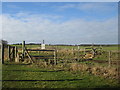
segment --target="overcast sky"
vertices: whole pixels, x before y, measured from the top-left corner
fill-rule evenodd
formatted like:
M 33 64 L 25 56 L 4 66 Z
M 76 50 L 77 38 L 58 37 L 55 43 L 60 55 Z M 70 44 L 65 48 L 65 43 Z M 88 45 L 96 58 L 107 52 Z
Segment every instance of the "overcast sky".
M 90 43 L 113 44 L 118 43 L 118 3 L 116 2 L 103 2 L 105 3 L 99 2 L 95 3 L 93 2 L 89 3 L 85 2 L 72 2 L 70 3 L 66 2 L 56 2 L 58 3 L 51 2 L 47 3 L 39 2 L 11 2 L 3 2 L 2 7 L 2 15 L 0 12 L 0 17 L 2 16 L 2 24 L 3 39 L 4 39 L 11 43 L 21 42 L 24 40 L 27 42 L 40 42 L 44 39 L 46 43 L 55 44 L 83 44 L 87 43 L 92 44 Z

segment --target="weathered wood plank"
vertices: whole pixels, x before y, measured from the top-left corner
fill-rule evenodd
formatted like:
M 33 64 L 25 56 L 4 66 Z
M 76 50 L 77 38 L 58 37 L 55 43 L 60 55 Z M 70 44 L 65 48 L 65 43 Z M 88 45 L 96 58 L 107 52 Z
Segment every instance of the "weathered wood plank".
M 10 61 L 11 60 L 10 56 L 10 52 L 11 52 L 10 46 L 8 46 L 8 60 Z
M 22 44 L 22 58 L 24 58 L 25 54 L 25 49 L 24 51 L 25 47 L 25 41 L 23 41 Z
M 54 57 L 54 55 L 45 56 L 41 56 L 33 55 L 29 55 L 32 57 Z
M 32 57 L 42 59 L 54 59 L 54 57 L 46 57 L 34 56 L 30 56 Z
M 13 47 L 12 54 L 13 52 L 12 57 L 13 61 L 15 61 L 15 47 Z
M 58 64 L 57 63 L 56 56 L 56 51 L 54 51 L 54 65 Z
M 47 50 L 43 49 L 27 49 L 27 51 L 56 51 L 54 50 L 49 50 L 45 49 Z
M 17 56 L 17 47 L 15 45 L 15 59 Z
M 32 63 L 34 63 L 34 62 L 28 52 L 26 48 L 24 46 L 24 49 L 29 58 Z

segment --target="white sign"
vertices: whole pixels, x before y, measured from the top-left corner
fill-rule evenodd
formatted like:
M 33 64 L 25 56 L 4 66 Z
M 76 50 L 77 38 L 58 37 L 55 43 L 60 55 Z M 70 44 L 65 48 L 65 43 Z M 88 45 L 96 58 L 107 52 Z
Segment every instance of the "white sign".
M 41 49 L 45 49 L 45 44 L 41 44 Z

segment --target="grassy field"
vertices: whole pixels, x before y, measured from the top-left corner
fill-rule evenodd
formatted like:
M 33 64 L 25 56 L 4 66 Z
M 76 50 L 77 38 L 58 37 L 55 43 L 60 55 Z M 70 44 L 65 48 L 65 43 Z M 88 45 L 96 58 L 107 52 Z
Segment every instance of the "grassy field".
M 21 64 L 23 65 L 14 64 L 10 65 L 9 64 L 7 65 L 3 65 L 3 74 L 2 72 L 3 78 L 2 77 L 3 81 L 2 86 L 4 88 L 114 88 L 119 87 L 116 80 L 111 79 L 107 79 L 97 76 L 91 75 L 85 72 L 74 72 L 62 70 L 60 70 L 53 68 L 54 69 L 43 68 L 37 67 L 33 65 L 34 66 L 26 65 Z
M 71 58 L 75 56 L 76 57 L 78 57 L 78 54 L 77 56 L 78 52 L 78 49 L 77 51 L 78 47 L 78 46 L 57 46 L 51 45 L 52 46 L 46 45 L 46 49 L 57 49 L 58 51 L 58 55 L 57 53 L 58 57 L 61 57 L 62 55 L 62 58 L 67 59 Z M 102 49 L 99 51 L 103 51 L 101 52 L 106 51 L 118 51 L 118 45 L 111 45 L 109 46 L 102 46 Z M 101 54 L 103 55 L 98 55 L 93 59 L 96 60 L 108 60 L 109 56 L 108 58 L 109 53 L 108 52 L 104 52 L 104 53 Z M 31 52 L 30 55 L 46 55 L 44 54 L 49 55 L 53 55 L 50 51 L 49 53 L 47 52 L 48 53 L 38 52 Z M 28 49 L 33 48 L 40 48 L 40 45 L 26 45 L 26 46 Z M 79 47 L 79 48 L 84 50 L 84 48 L 88 48 L 92 46 L 79 46 Z M 13 46 L 17 46 L 19 50 L 22 48 L 22 45 L 11 45 Z M 79 55 L 84 55 L 84 52 L 79 52 Z M 74 54 L 73 55 L 72 49 L 75 49 L 77 50 L 74 50 Z M 101 46 L 99 46 L 94 46 L 94 48 L 97 48 Z M 92 52 L 92 49 L 85 49 L 87 50 L 91 50 Z M 80 59 L 82 57 L 80 56 L 79 56 Z M 112 57 L 114 57 L 113 55 Z
M 49 68 L 44 68 L 39 66 L 39 67 L 35 65 L 26 65 L 22 63 L 22 64 L 11 63 L 5 62 L 9 64 L 5 64 L 4 63 L 2 71 L 3 70 L 2 76 L 3 75 L 2 79 L 3 79 L 2 87 L 5 88 L 113 88 L 120 87 L 117 83 L 117 80 L 113 79 L 104 78 L 99 76 L 97 76 L 90 74 L 85 71 L 79 72 L 81 71 L 71 71 L 62 69 L 58 69 L 53 67 L 51 69 Z M 45 46 L 48 48 L 57 48 L 62 50 L 60 51 L 59 49 L 59 56 L 64 58 L 62 59 L 61 57 L 60 60 L 64 60 L 69 59 L 68 60 L 72 59 L 74 54 L 75 54 L 76 58 L 78 56 L 77 53 L 79 51 L 77 51 L 72 54 L 72 52 L 68 50 L 76 49 L 79 47 L 75 46 Z M 96 56 L 93 60 L 108 60 L 108 53 L 104 53 L 100 56 Z M 105 46 L 101 47 L 104 48 L 101 50 L 118 50 L 118 47 L 115 45 L 111 46 Z M 52 53 L 36 52 L 31 52 L 30 55 L 49 55 Z M 40 45 L 26 45 L 27 48 L 40 48 Z M 76 62 L 85 64 L 83 63 L 95 64 L 95 62 L 87 61 L 85 62 Z M 90 47 L 91 46 L 80 46 L 80 49 L 82 49 Z M 17 46 L 19 50 L 21 49 L 21 45 L 14 45 L 12 46 Z M 99 65 L 108 66 L 108 63 L 102 64 Z M 7 62 L 7 56 L 5 53 L 6 60 Z M 69 49 L 67 50 L 63 51 L 65 50 L 63 49 Z M 7 48 L 6 51 L 7 53 Z M 83 55 L 83 52 L 82 53 Z M 114 55 L 113 56 L 114 58 Z
M 46 45 L 46 48 L 55 48 L 66 49 L 70 49 L 75 48 L 73 49 L 78 49 L 78 46 L 60 46 L 50 45 L 52 46 Z M 112 45 L 108 46 L 102 46 L 102 49 L 105 50 L 118 50 L 118 45 Z M 26 45 L 27 48 L 40 48 L 42 46 L 38 45 Z M 92 46 L 79 46 L 80 50 L 81 49 L 87 48 Z M 11 45 L 13 46 L 17 46 L 18 48 L 22 48 L 22 45 Z M 99 46 L 93 46 L 96 48 L 97 47 L 101 47 Z

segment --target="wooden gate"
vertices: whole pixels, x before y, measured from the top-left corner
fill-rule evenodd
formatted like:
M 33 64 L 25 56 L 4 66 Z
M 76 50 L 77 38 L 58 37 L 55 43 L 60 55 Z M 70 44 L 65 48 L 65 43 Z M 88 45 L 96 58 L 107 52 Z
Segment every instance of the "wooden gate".
M 57 60 L 56 56 L 57 58 L 57 53 L 55 49 L 27 49 L 27 47 L 25 45 L 25 41 L 23 41 L 22 48 L 22 54 L 24 59 L 26 57 L 26 55 L 33 64 L 35 60 L 36 59 L 45 59 L 43 60 L 48 59 L 50 60 L 48 61 L 50 65 L 51 60 L 52 58 L 55 66 L 57 64 Z M 46 55 L 48 54 L 44 55 L 34 55 L 30 53 L 33 52 L 31 53 L 39 52 L 43 52 L 41 53 L 46 52 L 51 52 L 54 54 L 50 55 Z

